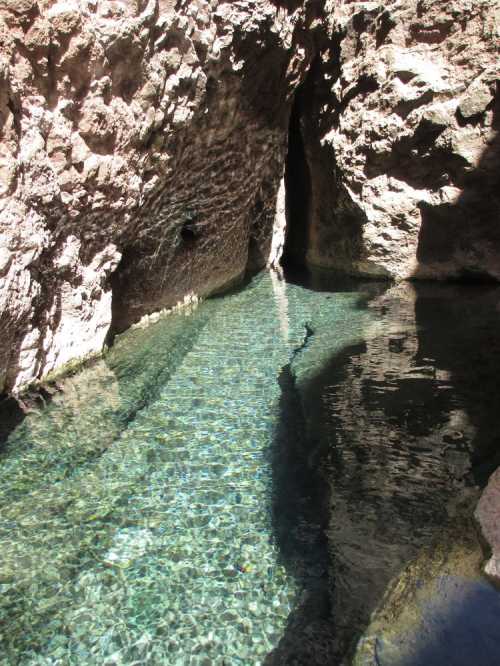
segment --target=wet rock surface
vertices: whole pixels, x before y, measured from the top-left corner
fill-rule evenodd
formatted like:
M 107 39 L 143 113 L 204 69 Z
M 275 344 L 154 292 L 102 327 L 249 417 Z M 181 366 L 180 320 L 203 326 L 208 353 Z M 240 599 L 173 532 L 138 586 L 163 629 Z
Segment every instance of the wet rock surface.
M 485 574 L 497 583 L 500 583 L 500 469 L 497 469 L 491 476 L 485 489 L 481 497 L 475 512 L 475 517 L 479 525 L 482 535 L 486 541 L 488 547 L 491 551 L 491 555 L 485 565 L 484 570 Z
M 359 641 L 353 661 L 355 666 L 414 666 L 450 664 L 461 666 L 472 664 L 492 666 L 498 662 L 497 626 L 500 613 L 500 597 L 496 588 L 480 575 L 482 553 L 472 521 L 459 520 L 445 528 L 432 547 L 425 549 L 413 563 L 391 582 L 380 606 L 372 616 L 370 624 Z

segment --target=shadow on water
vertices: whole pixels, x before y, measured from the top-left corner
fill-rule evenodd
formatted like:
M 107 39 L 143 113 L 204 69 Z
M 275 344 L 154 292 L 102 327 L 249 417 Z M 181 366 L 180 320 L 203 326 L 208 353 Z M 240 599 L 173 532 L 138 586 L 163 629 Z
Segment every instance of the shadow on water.
M 279 644 L 268 656 L 265 662 L 266 666 L 285 664 L 308 665 L 337 663 L 338 651 L 333 637 L 335 629 L 331 603 L 331 568 L 327 533 L 330 516 L 329 498 L 330 492 L 328 478 L 323 472 L 324 444 L 316 425 L 322 419 L 322 382 L 315 379 L 307 384 L 307 400 L 305 400 L 304 387 L 299 385 L 294 363 L 314 342 L 315 324 L 304 321 L 304 340 L 291 354 L 290 362 L 282 367 L 278 379 L 281 391 L 279 420 L 273 447 L 273 531 L 284 565 L 297 581 L 301 593 L 296 606 L 288 619 L 286 631 Z M 309 270 L 288 264 L 286 273 L 287 281 L 319 292 L 355 293 L 359 296 L 356 307 L 364 311 L 372 299 L 386 291 L 389 282 L 361 281 L 347 276 L 334 276 L 330 273 Z
M 500 287 L 426 284 L 396 285 L 369 303 L 378 320 L 361 343 L 348 346 L 329 360 L 312 379 L 302 381 L 293 361 L 281 370 L 281 418 L 275 444 L 274 471 L 274 530 L 284 563 L 299 581 L 304 592 L 290 618 L 280 645 L 267 657 L 267 666 L 282 664 L 307 665 L 348 663 L 357 642 L 392 579 L 426 547 L 432 544 L 458 515 L 471 516 L 481 486 L 500 462 L 500 415 L 497 386 L 500 367 Z M 493 646 L 480 646 L 489 638 L 479 634 L 477 619 L 469 622 L 464 596 L 446 620 L 464 638 L 438 650 L 441 638 L 436 625 L 422 637 L 417 652 L 425 659 L 407 664 L 442 664 L 441 653 L 449 652 L 459 665 L 462 642 L 477 643 L 476 666 L 490 666 L 492 653 L 500 663 L 500 638 L 493 639 Z M 484 606 L 485 621 L 491 628 L 491 611 L 500 622 L 500 604 Z M 481 614 L 481 604 L 475 604 L 476 613 Z
M 278 544 L 283 563 L 298 581 L 303 591 L 297 607 L 289 617 L 286 632 L 278 647 L 269 655 L 265 663 L 269 666 L 285 663 L 327 663 L 331 657 L 329 636 L 332 630 L 330 600 L 328 590 L 328 546 L 326 538 L 326 529 L 328 522 L 328 489 L 324 479 L 308 463 L 308 457 L 315 447 L 309 440 L 307 432 L 307 422 L 292 366 L 293 358 L 304 350 L 314 334 L 313 329 L 306 323 L 304 342 L 293 353 L 291 362 L 282 367 L 278 380 L 281 388 L 280 412 L 281 416 L 273 450 L 273 480 L 274 484 L 273 521 L 274 535 Z
M 24 419 L 25 414 L 17 400 L 9 396 L 1 397 L 0 395 L 0 455 L 5 447 L 10 434 Z

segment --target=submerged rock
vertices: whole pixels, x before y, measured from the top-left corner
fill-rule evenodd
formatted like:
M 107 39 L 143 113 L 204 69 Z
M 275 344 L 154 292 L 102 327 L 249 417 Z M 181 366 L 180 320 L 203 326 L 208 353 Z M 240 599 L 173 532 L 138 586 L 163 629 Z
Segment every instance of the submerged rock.
M 491 476 L 485 489 L 481 497 L 475 512 L 475 517 L 480 527 L 482 534 L 491 550 L 491 556 L 486 563 L 484 567 L 485 574 L 496 582 L 500 584 L 500 469 L 498 469 Z

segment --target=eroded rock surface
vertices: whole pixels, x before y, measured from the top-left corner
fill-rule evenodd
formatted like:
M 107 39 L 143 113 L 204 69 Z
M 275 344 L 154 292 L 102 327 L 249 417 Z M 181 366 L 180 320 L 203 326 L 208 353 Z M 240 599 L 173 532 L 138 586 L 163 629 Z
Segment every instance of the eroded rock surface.
M 309 166 L 311 186 L 307 262 L 312 264 L 370 276 L 441 278 L 468 274 L 500 278 L 500 148 L 497 134 L 499 119 L 498 3 L 493 0 L 470 1 L 412 0 L 408 2 L 348 2 L 335 4 L 331 18 L 332 41 L 315 63 L 317 71 L 302 102 L 302 130 Z
M 15 390 L 76 358 L 99 351 L 110 332 L 120 332 L 147 313 L 217 291 L 239 279 L 246 270 L 278 263 L 286 220 L 288 252 L 302 262 L 357 274 L 394 277 L 449 277 L 465 274 L 500 278 L 498 115 L 498 9 L 495 0 L 344 2 L 329 0 L 243 0 L 239 2 L 168 0 L 0 0 L 0 392 Z M 287 197 L 280 187 L 288 144 Z
M 244 273 L 250 249 L 252 267 L 264 266 L 270 249 L 276 195 L 283 169 L 290 101 L 310 62 L 318 29 L 322 27 L 321 2 L 296 3 L 296 9 L 271 2 L 240 2 L 145 0 L 134 2 L 95 0 L 0 0 L 0 328 L 2 335 L 0 358 L 0 391 L 16 389 L 72 360 L 100 350 L 111 325 L 119 332 L 148 312 L 171 305 L 193 292 L 202 296 L 226 285 Z

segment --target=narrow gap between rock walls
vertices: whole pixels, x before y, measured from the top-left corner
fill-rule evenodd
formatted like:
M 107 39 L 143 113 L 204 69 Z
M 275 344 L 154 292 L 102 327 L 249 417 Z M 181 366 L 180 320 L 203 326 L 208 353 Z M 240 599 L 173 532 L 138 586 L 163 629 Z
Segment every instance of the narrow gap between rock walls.
M 296 92 L 290 115 L 288 142 L 288 149 L 285 168 L 285 189 L 286 223 L 284 248 L 281 262 L 284 267 L 303 267 L 306 262 L 306 255 L 309 243 L 310 210 L 312 194 L 312 188 L 311 175 L 307 159 L 302 123 L 308 79 L 306 79 Z

